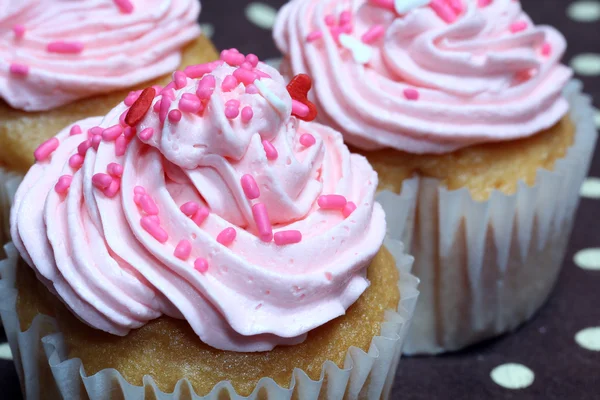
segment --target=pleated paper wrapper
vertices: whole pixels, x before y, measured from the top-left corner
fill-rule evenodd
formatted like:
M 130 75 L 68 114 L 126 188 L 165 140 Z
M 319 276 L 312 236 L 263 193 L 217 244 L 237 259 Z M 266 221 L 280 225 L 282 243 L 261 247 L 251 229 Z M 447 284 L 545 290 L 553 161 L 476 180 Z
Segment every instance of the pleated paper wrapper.
M 576 127 L 575 142 L 564 157 L 556 162 L 554 171 L 539 169 L 534 186 L 520 182 L 516 193 L 508 196 L 496 190 L 487 202 L 474 201 L 466 188 L 450 191 L 443 187 L 438 180 L 418 177 L 405 181 L 400 195 L 387 191 L 381 192 L 377 199 L 384 207 L 388 222 L 388 235 L 405 243 L 407 251 L 415 257 L 413 272 L 421 281 L 419 301 L 404 350 L 405 354 L 432 354 L 460 349 L 477 342 L 513 330 L 532 317 L 547 299 L 558 277 L 565 254 L 579 201 L 579 191 L 590 165 L 597 137 L 590 97 L 581 94 L 581 82 L 571 81 L 564 92 L 571 106 L 570 117 Z

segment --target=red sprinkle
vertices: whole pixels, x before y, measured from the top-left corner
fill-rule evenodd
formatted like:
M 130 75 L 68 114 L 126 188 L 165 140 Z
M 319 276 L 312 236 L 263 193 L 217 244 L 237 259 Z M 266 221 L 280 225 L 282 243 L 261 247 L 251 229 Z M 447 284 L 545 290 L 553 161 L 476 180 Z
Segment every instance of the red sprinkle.
M 281 231 L 274 234 L 274 240 L 277 245 L 286 245 L 298 243 L 302 240 L 302 235 L 300 231 L 294 230 L 288 230 L 286 231 Z
M 11 63 L 9 69 L 10 73 L 14 75 L 23 76 L 23 77 L 28 75 L 29 73 L 29 69 L 30 69 L 28 65 L 16 63 Z
M 312 80 L 307 74 L 299 74 L 294 77 L 287 86 L 288 91 L 293 100 L 295 100 L 308 108 L 309 112 L 305 115 L 293 114 L 304 121 L 313 121 L 317 115 L 317 110 L 315 105 L 308 100 L 308 93 L 312 86 Z
M 130 126 L 134 126 L 138 124 L 144 117 L 148 111 L 156 95 L 156 90 L 151 87 L 143 90 L 139 97 L 133 104 L 129 110 L 125 119 L 126 124 Z
M 168 235 L 166 231 L 160 227 L 159 223 L 152 216 L 146 216 L 142 218 L 140 222 L 143 229 L 145 230 L 158 241 L 161 243 L 166 243 L 168 239 Z
M 352 214 L 356 209 L 357 207 L 355 203 L 351 202 L 347 202 L 347 203 L 342 210 L 342 213 L 345 218 L 346 218 Z
M 321 209 L 331 210 L 332 209 L 342 209 L 346 206 L 347 202 L 345 197 L 341 195 L 323 195 L 318 198 L 318 204 Z
M 55 137 L 46 141 L 39 146 L 34 152 L 34 156 L 37 161 L 41 161 L 45 160 L 58 148 L 60 143 L 58 139 Z
M 70 175 L 62 175 L 58 180 L 58 181 L 55 186 L 55 191 L 60 194 L 63 194 L 67 192 L 72 182 L 72 178 L 74 178 Z
M 235 229 L 231 227 L 224 229 L 217 237 L 217 242 L 225 246 L 229 246 L 235 239 L 237 233 Z
M 120 10 L 122 13 L 129 14 L 133 12 L 134 8 L 133 4 L 128 0 L 113 0 L 115 4 Z
M 206 259 L 202 258 L 197 258 L 194 263 L 194 267 L 198 272 L 203 273 L 207 272 L 208 268 L 208 263 Z
M 77 54 L 82 52 L 84 48 L 84 44 L 81 42 L 72 42 L 56 41 L 48 44 L 47 47 L 47 52 L 51 53 L 68 54 Z
M 252 206 L 252 211 L 253 215 L 259 234 L 260 239 L 265 242 L 269 242 L 273 239 L 273 235 L 271 223 L 265 205 L 261 203 L 258 203 Z
M 316 140 L 313 135 L 309 134 L 305 133 L 307 134 L 302 134 L 299 140 L 299 141 L 302 145 L 306 147 L 309 147 L 313 146 L 316 142 Z
M 191 253 L 192 248 L 191 243 L 187 240 L 184 239 L 179 242 L 174 251 L 174 256 L 184 261 L 188 259 Z
M 260 191 L 258 186 L 253 176 L 249 174 L 247 174 L 241 177 L 241 185 L 245 194 L 248 199 L 252 200 L 258 198 L 260 195 Z

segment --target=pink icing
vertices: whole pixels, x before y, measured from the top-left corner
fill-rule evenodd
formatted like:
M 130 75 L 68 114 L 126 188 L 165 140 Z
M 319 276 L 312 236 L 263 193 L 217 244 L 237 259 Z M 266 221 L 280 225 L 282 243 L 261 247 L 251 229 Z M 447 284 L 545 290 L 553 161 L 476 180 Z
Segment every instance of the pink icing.
M 196 21 L 200 11 L 199 0 L 150 0 L 88 1 L 54 0 L 51 5 L 41 0 L 0 0 L 0 24 L 9 28 L 0 30 L 0 96 L 13 108 L 29 111 L 43 111 L 52 109 L 79 99 L 128 87 L 153 79 L 173 71 L 181 63 L 181 51 L 185 44 L 199 36 L 200 30 Z M 14 65 L 27 66 L 27 73 L 14 73 Z
M 366 268 L 382 244 L 386 228 L 383 210 L 374 200 L 378 177 L 363 156 L 350 154 L 340 134 L 322 125 L 303 122 L 292 116 L 292 101 L 283 79 L 275 69 L 247 57 L 240 67 L 216 64 L 205 72 L 211 75 L 186 80 L 184 88 L 155 95 L 154 103 L 173 98 L 167 111 L 172 111 L 186 94 L 195 95 L 200 84 L 212 80 L 213 89 L 200 112 L 185 112 L 176 124 L 151 108 L 135 128 L 138 133 L 150 129 L 155 133 L 143 140 L 137 136 L 102 139 L 96 150 L 87 135 L 70 135 L 70 126 L 57 135 L 58 145 L 51 157 L 32 166 L 17 193 L 11 217 L 12 237 L 23 258 L 35 269 L 43 282 L 82 320 L 94 327 L 120 336 L 162 315 L 186 319 L 202 341 L 216 348 L 237 351 L 262 351 L 303 341 L 309 331 L 343 314 L 367 287 Z M 76 124 L 84 131 L 104 131 L 118 124 L 120 116 L 131 107 L 122 102 L 104 118 L 87 119 Z M 239 67 L 262 76 L 252 84 L 258 92 L 250 94 L 242 82 L 224 92 L 221 83 Z M 224 116 L 226 104 L 252 108 L 254 115 L 250 121 Z M 315 142 L 308 148 L 299 144 L 300 135 L 310 134 Z M 357 206 L 349 218 L 344 217 L 344 207 L 350 199 Z M 323 199 L 330 199 L 330 209 L 322 209 Z M 68 186 L 65 180 L 56 186 L 64 175 L 72 176 Z M 232 62 L 238 64 L 242 57 L 232 56 Z
M 274 31 L 274 38 L 285 56 L 281 69 L 290 75 L 307 72 L 313 79 L 316 86 L 311 94 L 319 110 L 319 120 L 343 132 L 348 142 L 366 150 L 390 148 L 416 153 L 446 153 L 478 143 L 509 140 L 530 136 L 553 125 L 566 114 L 568 106 L 561 92 L 573 72 L 559 62 L 567 45 L 562 35 L 551 27 L 536 26 L 522 10 L 519 2 L 512 0 L 436 0 L 402 14 L 396 13 L 394 0 L 359 0 L 352 3 L 340 0 L 292 0 L 280 11 Z M 348 38 L 340 39 L 341 10 L 351 12 L 352 30 Z M 318 38 L 314 32 L 328 33 Z

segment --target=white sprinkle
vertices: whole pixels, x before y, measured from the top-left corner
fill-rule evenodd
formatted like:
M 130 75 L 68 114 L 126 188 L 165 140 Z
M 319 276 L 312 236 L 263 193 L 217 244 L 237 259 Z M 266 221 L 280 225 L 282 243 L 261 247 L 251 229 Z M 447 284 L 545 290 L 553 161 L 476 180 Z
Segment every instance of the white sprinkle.
M 281 99 L 267 87 L 265 83 L 261 82 L 259 78 L 254 81 L 254 84 L 257 88 L 262 96 L 283 116 L 287 115 L 286 114 L 286 110 L 287 110 L 285 102 Z
M 432 0 L 395 0 L 395 9 L 398 14 L 405 14 L 417 8 L 422 7 L 429 4 Z
M 353 37 L 346 34 L 339 34 L 339 40 L 343 47 L 349 50 L 352 54 L 355 61 L 360 64 L 365 64 L 369 62 L 372 56 L 372 48 L 361 41 Z

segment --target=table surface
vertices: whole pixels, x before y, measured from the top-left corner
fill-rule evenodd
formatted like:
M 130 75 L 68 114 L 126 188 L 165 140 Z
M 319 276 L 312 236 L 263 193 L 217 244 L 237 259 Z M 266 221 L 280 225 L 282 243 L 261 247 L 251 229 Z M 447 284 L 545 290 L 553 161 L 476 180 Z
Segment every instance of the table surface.
M 436 357 L 403 358 L 392 398 L 417 399 L 481 399 L 485 398 L 506 399 L 591 399 L 600 397 L 600 311 L 598 304 L 600 285 L 600 234 L 597 226 L 600 221 L 600 157 L 597 152 L 587 181 L 582 190 L 582 200 L 564 267 L 554 294 L 534 319 L 514 333 L 492 340 L 457 353 Z M 522 0 L 523 6 L 536 23 L 553 25 L 565 34 L 570 45 L 564 60 L 574 66 L 578 77 L 584 82 L 585 90 L 593 96 L 596 108 L 600 105 L 600 1 L 538 0 Z M 271 39 L 271 29 L 276 11 L 286 0 L 266 0 L 262 2 L 251 2 L 247 0 L 204 0 L 200 19 L 205 30 L 219 49 L 236 47 L 245 53 L 252 52 L 274 64 L 281 58 Z M 5 399 L 21 399 L 18 379 L 11 360 L 5 336 L 0 331 L 0 391 Z M 525 389 L 508 389 L 506 379 L 495 382 L 491 377 L 491 370 L 507 363 L 511 379 L 519 379 L 524 371 L 535 376 L 533 383 Z M 600 127 L 600 114 L 596 111 L 596 124 Z M 516 363 L 527 369 L 510 367 Z

